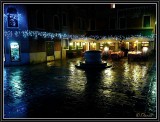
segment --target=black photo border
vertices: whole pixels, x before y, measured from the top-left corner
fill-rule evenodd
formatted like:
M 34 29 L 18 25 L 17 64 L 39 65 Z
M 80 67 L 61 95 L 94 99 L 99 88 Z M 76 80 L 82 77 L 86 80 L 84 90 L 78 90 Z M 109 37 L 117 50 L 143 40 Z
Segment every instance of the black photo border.
M 82 0 L 80 1 L 77 0 L 73 1 L 66 1 L 68 0 L 61 1 L 63 0 L 55 1 L 44 1 L 46 0 L 40 1 L 34 1 L 30 0 L 24 1 L 25 0 L 17 1 L 11 0 L 9 1 L 5 0 L 1 0 L 1 4 L 0 6 L 1 10 L 0 14 L 1 18 L 0 23 L 1 21 L 0 25 L 1 29 L 0 30 L 1 35 L 0 38 L 0 53 L 1 59 L 0 57 L 1 65 L 1 69 L 0 74 L 1 78 L 0 89 L 1 87 L 0 96 L 0 104 L 1 102 L 0 109 L 1 109 L 0 113 L 1 121 L 37 121 L 139 121 L 137 122 L 142 121 L 147 122 L 151 121 L 152 122 L 156 121 L 158 122 L 160 117 L 159 109 L 159 102 L 160 100 L 159 95 L 160 97 L 159 90 L 159 60 L 160 54 L 159 56 L 160 47 L 160 43 L 159 34 L 160 36 L 159 27 L 160 29 L 159 22 L 160 22 L 159 17 L 160 11 L 159 7 L 160 5 L 160 1 L 158 0 L 147 0 L 141 1 L 139 0 L 135 1 L 137 0 L 132 1 L 128 0 L 108 0 L 110 1 L 105 0 L 89 1 Z M 157 73 L 157 119 L 151 120 L 153 119 L 119 119 L 121 120 L 115 119 L 79 119 L 53 119 L 55 118 L 45 119 L 40 118 L 35 119 L 29 118 L 31 119 L 4 119 L 3 116 L 3 97 L 3 69 L 4 65 L 3 58 L 3 44 L 4 46 L 3 37 L 4 39 L 3 30 L 3 5 L 6 3 L 12 3 L 16 4 L 21 3 L 41 3 L 61 3 L 145 3 L 156 3 L 157 5 L 157 24 L 156 31 L 157 29 L 156 53 L 156 57 L 157 65 L 156 63 Z

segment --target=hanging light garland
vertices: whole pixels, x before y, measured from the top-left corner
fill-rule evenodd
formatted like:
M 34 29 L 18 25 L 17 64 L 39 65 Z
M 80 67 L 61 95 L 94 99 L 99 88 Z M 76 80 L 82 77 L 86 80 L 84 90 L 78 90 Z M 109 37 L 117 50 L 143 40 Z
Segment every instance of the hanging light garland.
M 91 38 L 98 40 L 100 39 L 104 39 L 111 38 L 109 39 L 119 40 L 132 38 L 137 37 L 144 38 L 142 37 L 150 38 L 152 40 L 154 39 L 156 35 L 154 34 L 153 34 L 149 36 L 142 36 L 141 34 L 137 35 L 127 35 L 129 36 L 118 35 L 112 36 L 114 35 L 107 36 L 91 35 L 87 37 L 84 35 L 75 35 L 69 34 L 55 33 L 47 32 L 35 31 L 26 30 L 22 31 L 4 31 L 4 37 L 6 37 L 8 39 L 14 37 L 21 37 L 25 38 L 32 37 L 36 39 L 39 37 L 44 38 L 44 39 L 47 38 L 51 39 L 58 38 L 62 39 L 65 38 L 75 39 L 82 38 L 82 39 Z

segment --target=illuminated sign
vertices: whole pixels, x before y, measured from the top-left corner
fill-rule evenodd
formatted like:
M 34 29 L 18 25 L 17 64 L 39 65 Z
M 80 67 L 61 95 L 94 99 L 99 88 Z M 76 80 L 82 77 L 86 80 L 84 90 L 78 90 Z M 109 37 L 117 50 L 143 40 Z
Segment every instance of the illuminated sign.
M 20 60 L 19 51 L 19 44 L 16 42 L 12 42 L 11 44 L 10 42 L 11 55 L 11 61 L 19 61 Z

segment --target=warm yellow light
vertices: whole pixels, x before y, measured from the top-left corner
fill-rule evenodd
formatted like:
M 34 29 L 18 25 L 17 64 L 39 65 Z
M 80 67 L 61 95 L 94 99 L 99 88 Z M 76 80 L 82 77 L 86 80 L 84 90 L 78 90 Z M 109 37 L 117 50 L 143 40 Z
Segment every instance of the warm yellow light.
M 142 51 L 137 51 L 137 54 L 140 54 L 141 52 Z
M 111 8 L 115 8 L 115 4 L 111 4 Z
M 78 46 L 79 46 L 79 43 L 75 44 Z
M 70 46 L 74 45 L 72 44 L 74 43 L 69 43 Z
M 85 43 L 82 44 L 85 45 Z
M 106 42 L 109 44 L 111 44 L 111 42 Z
M 137 43 L 138 43 L 138 40 L 134 41 Z
M 105 47 L 104 50 L 106 52 L 110 49 L 107 47 Z
M 150 43 L 148 42 L 141 42 L 144 43 Z
M 142 50 L 143 52 L 147 52 L 148 51 L 148 47 L 143 47 Z

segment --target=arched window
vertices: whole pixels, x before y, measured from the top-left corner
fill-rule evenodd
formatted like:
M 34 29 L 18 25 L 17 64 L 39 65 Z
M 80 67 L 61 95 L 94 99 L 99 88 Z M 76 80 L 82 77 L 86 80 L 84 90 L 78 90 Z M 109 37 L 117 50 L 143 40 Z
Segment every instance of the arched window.
M 17 10 L 15 8 L 11 7 L 10 6 L 7 10 L 8 26 L 9 27 L 18 27 L 18 17 Z

